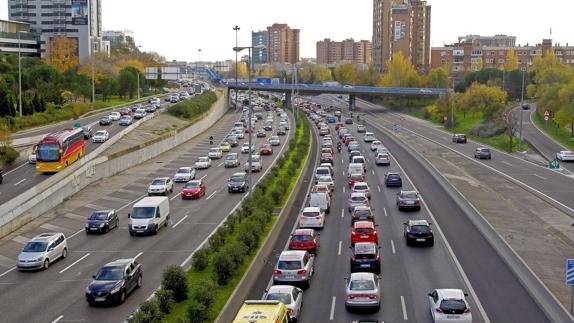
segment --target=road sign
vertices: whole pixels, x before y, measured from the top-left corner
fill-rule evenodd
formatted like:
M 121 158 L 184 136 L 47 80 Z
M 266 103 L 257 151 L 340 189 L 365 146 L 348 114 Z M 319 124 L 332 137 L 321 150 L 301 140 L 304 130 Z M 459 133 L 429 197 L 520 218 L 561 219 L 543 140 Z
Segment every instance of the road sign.
M 448 121 L 448 116 L 444 116 L 443 119 L 444 122 Z
M 567 259 L 566 266 L 566 283 L 569 285 L 574 285 L 574 259 Z
M 544 116 L 549 116 L 550 114 L 550 113 L 547 109 L 544 113 Z
M 553 159 L 555 160 L 551 160 L 548 165 L 548 168 L 553 169 L 559 169 L 559 163 L 557 159 Z
M 547 121 L 549 120 L 549 116 L 544 116 L 544 120 Z

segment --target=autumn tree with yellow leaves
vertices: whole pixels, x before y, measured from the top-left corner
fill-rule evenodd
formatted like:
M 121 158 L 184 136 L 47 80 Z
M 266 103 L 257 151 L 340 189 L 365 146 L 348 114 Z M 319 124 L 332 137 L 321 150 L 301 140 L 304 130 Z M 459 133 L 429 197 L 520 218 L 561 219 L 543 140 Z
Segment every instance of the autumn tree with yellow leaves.
M 48 45 L 47 58 L 47 63 L 53 67 L 59 72 L 63 72 L 69 69 L 77 66 L 79 62 L 78 51 L 78 44 L 77 39 L 67 37 L 62 35 L 58 35 L 51 38 Z

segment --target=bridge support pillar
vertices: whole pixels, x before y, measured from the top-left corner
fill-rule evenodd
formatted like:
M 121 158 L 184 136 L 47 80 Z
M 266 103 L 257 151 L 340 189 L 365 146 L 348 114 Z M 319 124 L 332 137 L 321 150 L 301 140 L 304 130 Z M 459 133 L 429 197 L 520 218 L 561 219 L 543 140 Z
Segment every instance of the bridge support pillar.
M 231 92 L 229 87 L 227 87 L 227 92 L 226 109 L 229 109 L 231 106 L 231 95 L 230 97 Z
M 291 106 L 291 102 L 292 98 L 291 96 L 291 92 L 286 92 L 285 95 L 285 104 L 284 108 L 292 107 Z
M 356 99 L 355 95 L 351 95 L 353 94 L 349 95 L 349 110 L 351 111 L 355 110 L 355 107 Z

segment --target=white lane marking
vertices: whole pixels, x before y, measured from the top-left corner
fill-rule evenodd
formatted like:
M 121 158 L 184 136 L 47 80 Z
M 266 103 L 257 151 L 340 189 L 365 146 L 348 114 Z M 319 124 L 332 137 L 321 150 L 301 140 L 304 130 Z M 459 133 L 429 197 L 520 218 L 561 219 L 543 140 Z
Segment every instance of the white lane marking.
M 544 177 L 537 174 L 532 174 L 532 175 L 537 177 L 543 180 L 547 180 L 548 179 Z
M 396 252 L 394 242 L 395 241 L 391 240 L 391 246 L 393 255 L 394 254 L 396 254 Z
M 14 186 L 16 186 L 22 183 L 23 182 L 27 180 L 25 178 L 21 180 L 14 184 Z
M 174 196 L 169 199 L 171 201 L 178 197 L 180 197 L 180 194 L 175 194 Z
M 207 176 L 208 175 L 204 175 L 204 176 L 200 178 L 200 180 L 204 180 Z
M 346 189 L 344 185 L 342 189 L 343 191 L 344 194 Z
M 4 176 L 5 176 L 11 173 L 16 171 L 17 170 L 22 167 L 24 167 L 24 166 L 29 164 L 28 162 L 24 162 L 23 164 L 13 169 L 12 170 L 5 173 L 4 172 Z
M 135 260 L 143 254 L 143 252 L 141 252 L 137 254 L 133 259 Z
M 334 319 L 335 305 L 336 301 L 336 297 L 334 296 L 333 295 L 332 301 L 330 313 L 330 321 L 333 321 Z
M 206 199 L 207 200 L 211 199 L 217 192 L 218 191 L 214 191 L 213 193 L 209 195 Z
M 127 203 L 118 209 L 117 210 L 118 212 L 125 208 L 141 199 L 146 196 L 148 195 L 146 194 L 144 194 L 133 200 L 128 203 Z
M 56 319 L 51 322 L 52 323 L 56 323 L 60 321 L 60 320 L 65 316 L 61 315 L 60 316 L 56 318 Z
M 377 185 L 378 192 L 380 193 L 381 191 L 381 189 L 379 185 Z
M 386 208 L 383 208 L 384 214 L 386 218 L 388 216 Z
M 219 167 L 223 165 L 224 163 L 225 162 L 222 162 L 216 166 Z
M 344 209 L 341 209 L 341 217 L 344 218 Z
M 375 173 L 373 169 L 372 171 L 372 175 L 375 175 Z
M 506 165 L 509 166 L 514 166 L 512 164 L 506 161 L 501 161 L 501 163 Z
M 406 307 L 404 296 L 400 296 L 401 300 L 402 307 L 403 317 L 405 321 L 408 320 L 407 312 Z
M 342 171 L 342 175 L 345 176 L 345 171 Z
M 74 237 L 84 231 L 85 231 L 85 229 L 81 229 L 79 230 L 67 238 L 70 239 Z
M 344 162 L 342 158 L 341 160 L 341 164 L 344 164 Z
M 175 228 L 181 223 L 189 216 L 186 215 L 174 225 L 173 224 L 173 228 Z
M 13 271 L 18 267 L 15 266 L 11 268 L 4 272 L 5 273 L 0 274 L 0 278 Z
M 60 271 L 59 273 L 61 274 L 65 272 L 72 267 L 90 255 L 90 253 L 85 254 L 85 255 L 74 262 Z
M 338 250 L 338 255 L 341 255 L 342 247 L 342 241 L 339 241 Z

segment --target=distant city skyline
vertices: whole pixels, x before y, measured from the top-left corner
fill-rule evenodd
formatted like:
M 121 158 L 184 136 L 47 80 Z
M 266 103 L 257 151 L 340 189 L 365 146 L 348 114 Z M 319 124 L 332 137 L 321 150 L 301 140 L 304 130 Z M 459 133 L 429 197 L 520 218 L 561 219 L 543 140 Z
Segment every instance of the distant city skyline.
M 129 0 L 114 1 L 102 0 L 102 18 L 104 30 L 131 30 L 137 44 L 142 46 L 142 50 L 158 52 L 169 60 L 197 61 L 200 48 L 203 61 L 234 59 L 235 32 L 231 29 L 235 25 L 240 25 L 239 46 L 251 45 L 251 31 L 262 30 L 274 23 L 286 23 L 292 28 L 300 29 L 300 57 L 316 57 L 316 42 L 328 38 L 339 41 L 349 38 L 372 40 L 372 0 L 364 0 L 352 3 L 342 0 L 316 0 L 312 1 L 294 0 L 286 2 L 284 6 L 270 5 L 268 0 L 249 0 L 249 7 L 242 1 L 220 0 L 215 4 L 207 1 L 195 2 L 180 0 L 164 0 L 159 7 L 157 2 Z M 543 38 L 552 38 L 554 42 L 574 44 L 574 38 L 569 23 L 574 1 L 549 0 L 540 5 L 517 0 L 498 1 L 494 0 L 468 1 L 452 0 L 428 0 L 432 7 L 431 30 L 431 46 L 439 46 L 456 42 L 459 36 L 470 34 L 490 35 L 503 34 L 516 36 L 519 45 L 540 43 Z M 0 19 L 8 19 L 8 0 L 0 0 Z

